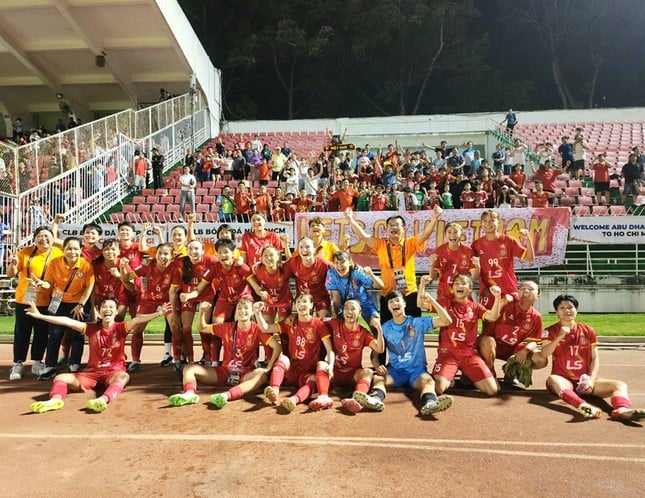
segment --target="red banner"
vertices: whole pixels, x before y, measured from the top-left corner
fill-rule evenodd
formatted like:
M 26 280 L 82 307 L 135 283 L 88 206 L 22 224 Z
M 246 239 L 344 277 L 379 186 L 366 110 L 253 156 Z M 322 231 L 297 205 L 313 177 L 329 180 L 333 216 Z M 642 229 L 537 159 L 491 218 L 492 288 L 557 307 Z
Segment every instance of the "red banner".
M 498 210 L 501 222 L 501 230 L 508 235 L 518 239 L 520 230 L 526 228 L 531 233 L 536 255 L 534 262 L 516 261 L 516 268 L 520 269 L 544 267 L 563 263 L 567 243 L 571 211 L 567 208 L 514 208 Z M 325 238 L 338 243 L 346 234 L 351 236 L 349 246 L 353 261 L 362 266 L 378 267 L 378 261 L 374 252 L 361 241 L 353 232 L 344 214 L 339 213 L 297 213 L 295 224 L 295 235 L 297 240 L 306 235 L 308 220 L 317 216 L 321 217 L 327 229 Z M 436 247 L 444 243 L 445 225 L 455 221 L 463 227 L 464 243 L 471 244 L 473 240 L 480 237 L 480 221 L 482 209 L 460 209 L 458 210 L 444 210 L 440 218 L 435 231 L 428 240 L 426 249 L 416 254 L 416 269 L 422 271 L 428 271 L 428 259 Z M 406 220 L 407 236 L 412 236 L 420 233 L 433 216 L 433 211 L 414 211 L 408 212 L 381 211 L 377 212 L 355 212 L 354 217 L 364 228 L 366 232 L 376 237 L 386 237 L 386 218 L 395 215 L 401 215 Z

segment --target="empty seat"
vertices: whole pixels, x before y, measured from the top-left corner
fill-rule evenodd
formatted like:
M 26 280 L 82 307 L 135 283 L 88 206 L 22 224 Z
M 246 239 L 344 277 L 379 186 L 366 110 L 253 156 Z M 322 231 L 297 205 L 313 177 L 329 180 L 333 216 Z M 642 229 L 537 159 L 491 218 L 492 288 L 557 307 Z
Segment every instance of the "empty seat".
M 570 197 L 575 197 L 579 195 L 580 195 L 580 193 L 579 188 L 575 187 L 567 187 L 564 189 L 565 195 L 566 195 Z
M 609 210 L 607 206 L 593 205 L 592 207 L 591 205 L 592 211 L 592 215 L 595 216 L 605 216 L 609 214 Z
M 572 211 L 574 216 L 589 216 L 591 213 L 589 206 L 585 206 L 577 205 L 573 207 L 573 211 Z
M 625 216 L 627 215 L 627 211 L 624 205 L 612 205 L 610 206 L 609 207 L 609 214 L 615 216 Z
M 592 197 L 586 196 L 580 196 L 576 199 L 579 205 L 590 206 L 594 204 L 594 200 Z
M 123 205 L 121 211 L 124 213 L 134 213 L 135 211 L 135 205 L 133 204 L 125 204 L 127 205 Z

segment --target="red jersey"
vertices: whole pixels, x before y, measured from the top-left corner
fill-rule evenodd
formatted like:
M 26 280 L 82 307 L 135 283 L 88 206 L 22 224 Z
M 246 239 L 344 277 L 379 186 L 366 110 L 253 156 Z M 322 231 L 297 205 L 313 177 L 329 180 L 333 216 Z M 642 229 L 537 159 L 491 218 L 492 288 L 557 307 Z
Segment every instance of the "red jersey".
M 489 287 L 496 285 L 500 287 L 503 294 L 511 294 L 517 292 L 517 279 L 514 270 L 514 257 L 521 258 L 524 254 L 526 250 L 516 239 L 504 234 L 498 234 L 494 240 L 490 241 L 485 237 L 481 237 L 473 242 L 472 247 L 475 253 L 480 259 L 480 296 L 484 296 Z
M 509 175 L 509 179 L 511 180 L 521 189 L 524 187 L 526 176 L 524 173 L 520 172 L 514 172 Z
M 592 165 L 592 169 L 594 170 L 594 183 L 610 183 L 609 166 L 606 162 L 599 162 Z
M 171 278 L 171 286 L 179 287 L 179 292 L 184 293 L 191 292 L 195 290 L 209 268 L 217 262 L 217 259 L 211 256 L 203 255 L 199 262 L 192 264 L 191 272 L 191 276 L 188 282 L 184 282 L 184 275 L 186 271 L 185 265 L 191 261 L 188 256 L 180 258 L 175 263 Z M 213 287 L 209 285 L 204 290 L 199 296 L 188 301 L 189 302 L 213 301 L 214 295 Z
M 447 242 L 436 248 L 435 253 L 437 257 L 436 261 L 433 267 L 438 271 L 440 275 L 438 283 L 437 294 L 438 298 L 445 297 L 452 299 L 453 293 L 451 288 L 455 277 L 461 274 L 469 274 L 474 267 L 472 260 L 474 253 L 473 249 L 468 245 L 461 243 L 458 249 L 452 251 L 449 247 Z
M 353 208 L 354 199 L 359 197 L 360 193 L 356 190 L 350 187 L 351 188 L 343 189 L 339 190 L 330 197 L 337 200 L 339 204 L 337 211 L 343 212 L 348 208 Z
M 234 200 L 235 212 L 237 214 L 248 214 L 251 212 L 250 203 L 250 199 L 251 195 L 248 193 L 243 194 L 240 192 L 236 192 L 234 196 Z
M 475 201 L 474 192 L 470 191 L 463 191 L 460 195 L 460 199 L 462 204 L 462 208 L 467 209 L 473 209 L 475 206 Z
M 371 207 L 372 211 L 382 211 L 386 210 L 388 199 L 385 194 L 377 194 L 372 196 L 371 203 Z
M 273 246 L 281 252 L 284 248 L 283 242 L 275 232 L 267 231 L 263 237 L 258 236 L 253 232 L 246 232 L 241 236 L 240 254 L 245 255 L 247 264 L 249 267 L 253 267 L 256 263 L 260 261 L 262 249 L 268 246 Z
M 313 200 L 312 200 L 308 198 L 303 199 L 298 197 L 298 198 L 294 199 L 292 203 L 295 207 L 297 212 L 309 212 L 310 210 L 311 205 L 313 204 Z
M 315 372 L 320 353 L 322 340 L 330 336 L 330 332 L 325 323 L 321 319 L 314 317 L 309 321 L 304 322 L 295 317 L 294 323 L 290 324 L 286 321 L 282 321 L 277 324 L 280 331 L 280 335 L 283 336 L 282 343 L 285 350 L 288 350 L 288 356 L 291 361 L 291 368 L 297 371 L 302 371 Z
M 169 291 L 173 277 L 176 271 L 175 265 L 172 261 L 161 273 L 157 268 L 156 264 L 145 265 L 141 265 L 133 270 L 136 275 L 142 277 L 142 292 L 140 301 L 145 303 L 156 304 L 160 305 L 169 301 Z
M 592 348 L 597 346 L 597 337 L 593 328 L 583 324 L 575 323 L 570 332 L 558 344 L 553 354 L 552 368 L 551 373 L 564 377 L 572 381 L 578 381 L 581 375 L 586 374 L 590 374 L 590 367 L 592 356 Z M 552 325 L 545 330 L 543 334 L 543 340 L 546 342 L 552 342 L 559 333 L 561 325 L 559 322 Z
M 496 342 L 513 347 L 518 346 L 526 340 L 540 341 L 543 330 L 542 318 L 539 312 L 532 306 L 526 311 L 522 310 L 519 305 L 519 301 L 515 300 L 503 306 L 498 320 L 494 322 L 484 322 L 482 334 L 490 336 L 495 338 Z
M 544 191 L 540 193 L 535 191 L 531 192 L 530 196 L 532 207 L 543 208 L 548 207 L 548 201 L 550 196 L 548 192 Z
M 376 340 L 369 331 L 357 323 L 353 329 L 348 329 L 345 325 L 343 319 L 333 319 L 326 323 L 331 331 L 335 359 L 334 370 L 341 372 L 348 372 L 362 367 L 362 361 L 363 349 L 367 347 L 371 347 Z
M 243 298 L 252 298 L 252 293 L 251 288 L 247 281 L 247 279 L 252 273 L 249 267 L 245 264 L 232 266 L 229 270 L 225 268 L 220 261 L 215 261 L 206 271 L 203 276 L 204 280 L 212 284 L 212 287 L 217 290 L 218 295 L 217 300 L 221 299 L 229 302 L 234 303 Z
M 268 218 L 270 211 L 269 205 L 271 200 L 270 196 L 267 194 L 262 195 L 258 195 L 255 199 L 256 207 L 256 212 L 264 214 Z
M 88 370 L 118 370 L 125 371 L 126 367 L 124 350 L 125 346 L 125 340 L 128 333 L 125 322 L 114 322 L 110 328 L 106 329 L 99 323 L 89 323 L 85 325 L 84 334 L 88 337 L 89 353 L 89 359 L 87 365 Z
M 448 301 L 442 299 L 441 304 L 445 307 L 452 319 L 451 325 L 440 328 L 439 345 L 439 353 L 467 353 L 473 351 L 477 337 L 478 329 L 478 320 L 483 318 L 488 311 L 482 304 L 470 300 L 460 303 L 454 300 Z
M 120 247 L 120 251 L 119 258 L 127 258 L 129 262 L 128 264 L 131 269 L 136 267 L 140 265 L 143 261 L 143 254 L 139 251 L 139 247 L 138 243 L 132 243 L 128 248 Z
M 101 254 L 101 249 L 94 245 L 90 246 L 86 246 L 84 245 L 81 249 L 81 256 L 88 261 L 93 263 Z
M 293 276 L 296 281 L 296 293 L 310 293 L 314 302 L 330 299 L 325 286 L 326 277 L 328 269 L 334 267 L 331 263 L 319 257 L 315 256 L 313 265 L 309 268 L 304 266 L 300 257 L 296 256 L 289 259 L 285 264 L 285 268 L 289 277 Z
M 277 271 L 273 274 L 269 273 L 264 265 L 258 264 L 253 267 L 253 272 L 257 281 L 264 291 L 269 293 L 269 298 L 265 303 L 273 306 L 291 306 L 293 299 L 289 284 L 289 276 L 283 267 L 278 267 Z
M 488 196 L 486 192 L 482 190 L 477 191 L 473 192 L 474 202 L 474 207 L 477 208 L 482 208 L 482 209 L 486 206 L 486 202 L 488 198 Z
M 562 173 L 562 170 L 551 169 L 547 170 L 543 168 L 538 170 L 535 176 L 543 184 L 543 188 L 545 191 L 554 192 L 555 188 L 555 181 L 556 177 Z
M 255 322 L 250 322 L 250 328 L 247 330 L 240 330 L 238 326 L 237 322 L 226 322 L 224 323 L 210 325 L 210 330 L 212 334 L 222 339 L 222 348 L 224 352 L 222 366 L 231 370 L 244 372 L 253 370 L 258 359 L 258 351 L 261 344 L 267 345 L 273 335 L 263 333 L 259 327 Z
M 106 267 L 104 262 L 93 263 L 95 281 L 93 291 L 94 301 L 97 305 L 107 298 L 114 298 L 119 305 L 127 304 L 127 298 L 125 292 L 125 287 L 120 278 L 111 275 L 110 270 Z M 116 267 L 118 268 L 118 262 Z

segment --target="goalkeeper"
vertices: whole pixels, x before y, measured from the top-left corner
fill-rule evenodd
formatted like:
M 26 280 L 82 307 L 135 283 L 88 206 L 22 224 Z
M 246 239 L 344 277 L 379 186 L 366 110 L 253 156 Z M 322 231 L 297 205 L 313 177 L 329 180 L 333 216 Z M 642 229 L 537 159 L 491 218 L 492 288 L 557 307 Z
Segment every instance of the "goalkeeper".
M 508 362 L 504 365 L 505 379 L 508 383 L 518 381 L 528 387 L 531 383 L 531 373 L 533 369 L 545 368 L 547 362 L 542 359 L 533 359 L 533 353 L 537 351 L 543 327 L 541 314 L 532 306 L 539 297 L 539 287 L 534 281 L 524 281 L 519 284 L 519 299 L 506 304 L 501 310 L 499 319 L 494 322 L 485 322 L 482 334 L 478 339 L 478 348 L 481 356 L 491 371 L 495 374 L 494 365 L 496 358 Z

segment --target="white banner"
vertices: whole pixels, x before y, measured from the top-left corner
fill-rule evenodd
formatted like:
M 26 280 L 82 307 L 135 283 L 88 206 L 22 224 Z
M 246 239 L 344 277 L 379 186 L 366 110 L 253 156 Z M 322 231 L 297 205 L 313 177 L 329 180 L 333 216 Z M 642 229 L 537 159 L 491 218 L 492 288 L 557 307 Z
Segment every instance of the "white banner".
M 640 244 L 645 243 L 645 217 L 637 216 L 614 216 L 578 217 L 572 216 L 570 230 L 570 240 L 591 243 L 597 243 L 620 244 L 624 243 L 633 244 Z
M 193 223 L 193 228 L 197 239 L 214 242 L 217 237 L 217 230 L 223 223 L 201 223 Z M 276 232 L 278 235 L 287 234 L 293 245 L 294 237 L 293 222 L 271 223 L 266 222 L 265 226 L 266 230 Z M 81 233 L 82 225 L 61 223 L 58 229 L 58 237 L 62 239 L 71 236 L 81 237 Z M 249 223 L 227 223 L 234 235 L 234 239 L 239 244 L 242 233 L 252 231 Z M 103 240 L 113 238 L 118 238 L 118 231 L 117 224 L 99 224 L 103 230 L 100 246 Z M 156 224 L 161 230 L 163 242 L 170 242 L 169 234 L 175 226 L 187 226 L 183 223 L 160 223 Z M 148 245 L 155 245 L 160 243 L 155 235 L 152 231 L 148 231 L 147 236 L 147 241 Z M 137 238 L 139 237 L 143 228 L 143 224 L 139 223 L 133 223 Z

